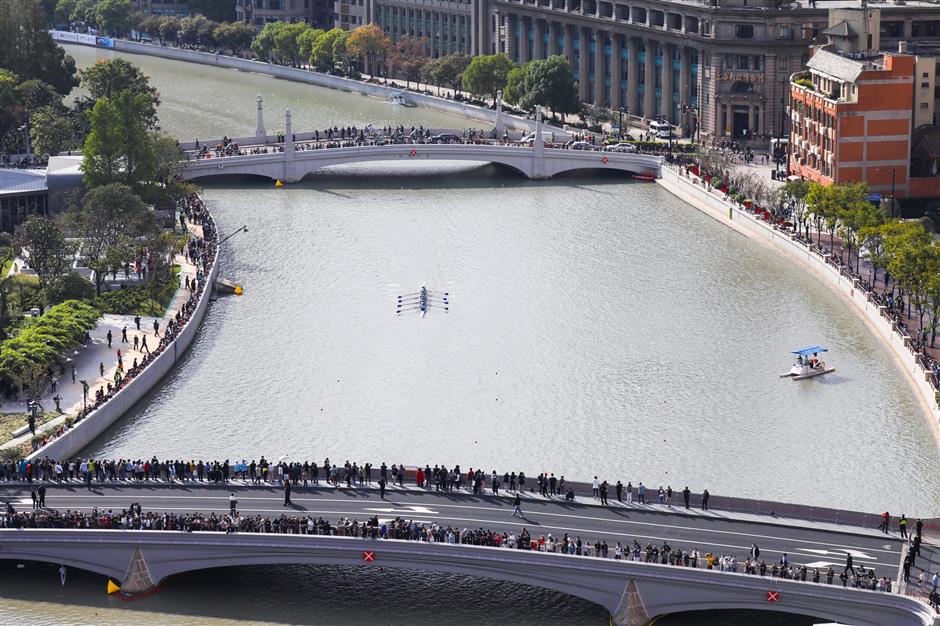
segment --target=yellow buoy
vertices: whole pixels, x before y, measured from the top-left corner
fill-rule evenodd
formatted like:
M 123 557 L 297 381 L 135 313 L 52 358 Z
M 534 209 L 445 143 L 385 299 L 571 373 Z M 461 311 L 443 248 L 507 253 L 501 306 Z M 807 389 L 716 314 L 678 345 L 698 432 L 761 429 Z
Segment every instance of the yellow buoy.
M 278 178 L 275 183 L 275 187 L 277 187 L 278 188 L 283 186 L 283 184 Z
M 241 285 L 236 285 L 234 289 L 234 294 L 237 295 L 243 295 L 244 291 Z
M 120 590 L 120 586 L 116 584 L 113 580 L 109 579 L 107 585 L 107 592 L 109 595 L 117 592 Z

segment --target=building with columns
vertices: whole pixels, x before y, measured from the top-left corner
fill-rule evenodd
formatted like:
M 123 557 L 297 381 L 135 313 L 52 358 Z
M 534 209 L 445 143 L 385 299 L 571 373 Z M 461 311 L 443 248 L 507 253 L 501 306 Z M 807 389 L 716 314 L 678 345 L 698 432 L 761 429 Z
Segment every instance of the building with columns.
M 687 133 L 696 122 L 704 137 L 763 139 L 787 134 L 785 108 L 789 94 L 789 77 L 807 63 L 809 46 L 820 42 L 828 25 L 828 12 L 811 0 L 784 2 L 780 0 L 335 0 L 336 25 L 349 29 L 365 23 L 378 23 L 394 41 L 405 35 L 428 38 L 432 58 L 456 52 L 474 55 L 504 52 L 518 64 L 560 53 L 572 64 L 582 100 L 617 109 L 623 106 L 633 115 L 647 118 L 664 117 Z M 926 0 L 907 0 L 902 4 L 881 4 L 881 45 L 895 50 L 899 40 L 940 44 L 940 10 Z M 845 6 L 860 4 L 846 0 Z

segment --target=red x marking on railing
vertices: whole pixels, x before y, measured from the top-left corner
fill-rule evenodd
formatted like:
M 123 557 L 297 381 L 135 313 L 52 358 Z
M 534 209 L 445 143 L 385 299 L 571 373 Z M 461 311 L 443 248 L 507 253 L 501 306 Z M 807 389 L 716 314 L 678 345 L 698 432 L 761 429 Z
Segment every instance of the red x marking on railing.
M 375 557 L 375 556 L 374 552 L 370 551 L 365 551 L 362 553 L 362 557 L 365 562 L 370 562 L 374 561 Z
M 767 601 L 773 603 L 777 602 L 779 599 L 779 592 L 773 591 L 768 591 L 767 594 Z

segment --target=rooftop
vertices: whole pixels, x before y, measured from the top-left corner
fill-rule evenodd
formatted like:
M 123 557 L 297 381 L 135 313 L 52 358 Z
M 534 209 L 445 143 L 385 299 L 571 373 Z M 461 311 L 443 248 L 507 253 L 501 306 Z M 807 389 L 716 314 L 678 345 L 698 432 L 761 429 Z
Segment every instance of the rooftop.
M 42 192 L 47 190 L 45 169 L 26 169 L 0 168 L 0 195 L 6 195 Z
M 816 50 L 807 63 L 807 68 L 846 82 L 854 82 L 862 72 L 867 70 L 878 69 L 878 65 L 862 59 L 855 59 L 831 52 L 823 48 Z

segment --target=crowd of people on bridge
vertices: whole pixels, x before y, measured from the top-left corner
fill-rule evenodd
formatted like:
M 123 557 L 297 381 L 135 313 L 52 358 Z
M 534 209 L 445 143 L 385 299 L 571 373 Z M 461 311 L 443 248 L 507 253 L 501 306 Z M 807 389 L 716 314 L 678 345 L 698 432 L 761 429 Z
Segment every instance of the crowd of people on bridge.
M 683 549 L 664 540 L 660 546 L 648 542 L 644 548 L 635 538 L 631 544 L 619 542 L 612 546 L 605 539 L 596 539 L 593 543 L 567 533 L 557 537 L 550 533 L 534 536 L 525 525 L 519 530 L 498 531 L 407 520 L 401 517 L 381 521 L 377 515 L 362 521 L 345 517 L 333 523 L 319 516 L 283 515 L 272 517 L 240 514 L 233 503 L 229 514 L 191 512 L 187 513 L 144 511 L 138 502 L 118 511 L 95 508 L 90 512 L 35 509 L 19 512 L 9 503 L 0 518 L 0 528 L 27 529 L 70 529 L 245 533 L 342 536 L 378 540 L 396 540 L 468 545 L 555 553 L 578 557 L 593 557 L 718 571 L 815 583 L 836 584 L 875 591 L 892 592 L 892 579 L 875 575 L 874 569 L 854 568 L 850 559 L 840 575 L 830 566 L 826 571 L 790 563 L 787 553 L 771 565 L 759 557 L 759 548 L 754 544 L 749 555 L 742 563 L 733 555 L 702 554 L 697 548 Z M 935 604 L 939 577 L 934 574 L 931 601 Z
M 199 196 L 194 194 L 179 202 L 180 222 L 185 226 L 186 220 L 201 226 L 203 237 L 191 237 L 183 252 L 196 269 L 196 276 L 191 279 L 187 277 L 185 286 L 189 291 L 189 297 L 182 306 L 167 322 L 161 335 L 158 322 L 154 323 L 154 332 L 157 343 L 139 363 L 136 359 L 125 368 L 123 361 L 119 359 L 114 381 L 97 388 L 87 399 L 73 422 L 60 426 L 57 430 L 45 432 L 41 440 L 34 443 L 33 448 L 38 449 L 64 434 L 82 420 L 107 402 L 135 378 L 152 362 L 171 345 L 189 320 L 198 305 L 205 286 L 205 278 L 214 263 L 218 238 L 214 221 Z M 136 317 L 135 321 L 140 332 L 140 318 Z

